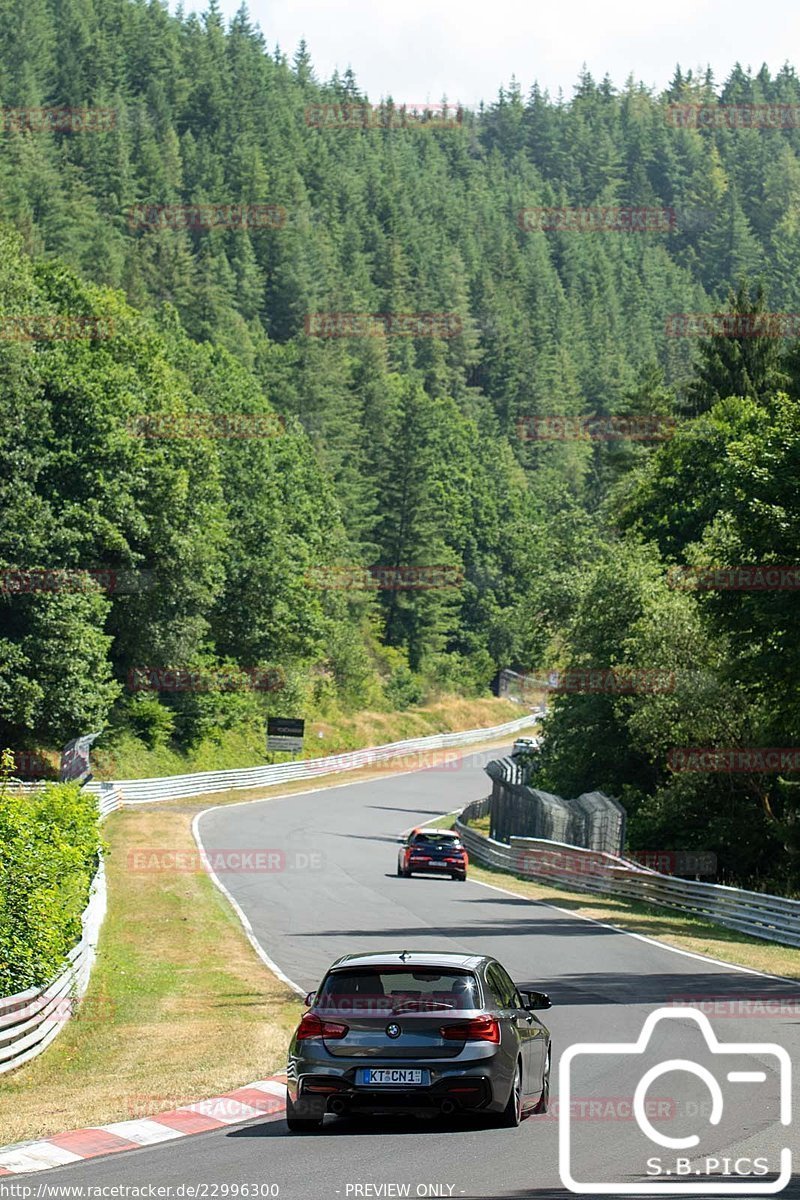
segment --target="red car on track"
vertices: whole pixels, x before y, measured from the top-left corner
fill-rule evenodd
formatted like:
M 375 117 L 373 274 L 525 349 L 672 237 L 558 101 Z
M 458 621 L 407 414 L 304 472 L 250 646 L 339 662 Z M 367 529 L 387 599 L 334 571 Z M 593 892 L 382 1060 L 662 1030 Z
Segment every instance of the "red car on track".
M 452 830 L 424 828 L 416 828 L 399 840 L 403 843 L 398 853 L 397 876 L 408 878 L 413 874 L 450 875 L 453 880 L 465 881 L 467 872 L 468 856 L 458 834 Z

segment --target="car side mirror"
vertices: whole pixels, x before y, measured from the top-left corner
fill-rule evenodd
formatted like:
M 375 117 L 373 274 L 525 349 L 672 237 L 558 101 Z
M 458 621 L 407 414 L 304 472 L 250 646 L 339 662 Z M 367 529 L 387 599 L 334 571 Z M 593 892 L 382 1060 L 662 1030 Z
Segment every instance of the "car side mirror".
M 543 992 L 535 991 L 524 991 L 519 994 L 521 994 L 525 1007 L 530 1010 L 545 1010 L 552 1007 L 552 1003 L 549 995 Z
M 308 1007 L 312 1007 L 314 1003 L 316 992 L 314 991 L 309 991 L 304 998 L 304 1004 Z

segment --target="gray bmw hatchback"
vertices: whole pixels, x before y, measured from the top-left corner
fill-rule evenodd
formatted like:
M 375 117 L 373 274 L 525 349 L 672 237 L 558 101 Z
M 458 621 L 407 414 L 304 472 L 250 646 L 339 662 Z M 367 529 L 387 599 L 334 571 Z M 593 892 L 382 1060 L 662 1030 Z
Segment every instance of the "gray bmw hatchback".
M 526 1112 L 545 1113 L 548 1105 L 551 1055 L 550 1034 L 534 1013 L 550 1007 L 550 999 L 542 992 L 519 991 L 497 959 L 476 955 L 406 951 L 343 956 L 332 964 L 317 990 L 306 997 L 308 1008 L 292 1038 L 288 1054 L 286 1123 L 293 1132 L 310 1132 L 320 1128 L 325 1114 L 452 1113 L 483 1111 L 494 1115 L 501 1125 L 517 1126 Z

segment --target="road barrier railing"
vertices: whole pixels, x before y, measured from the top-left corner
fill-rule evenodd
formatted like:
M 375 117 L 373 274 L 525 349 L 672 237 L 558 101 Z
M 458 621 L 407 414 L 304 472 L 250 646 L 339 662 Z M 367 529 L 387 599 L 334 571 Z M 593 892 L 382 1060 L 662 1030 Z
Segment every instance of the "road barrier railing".
M 10 997 L 0 998 L 0 1074 L 19 1067 L 43 1051 L 71 1018 L 87 989 L 96 951 L 100 930 L 106 911 L 106 886 L 104 862 L 101 855 L 91 886 L 88 903 L 82 915 L 82 933 L 78 944 L 69 952 L 67 964 L 54 980 L 40 988 L 33 987 Z M 99 796 L 98 804 L 101 821 L 111 812 L 121 807 L 121 794 L 112 787 Z M 44 785 L 27 785 L 26 790 L 35 787 Z
M 106 888 L 104 864 L 101 859 L 92 883 L 90 897 L 82 918 L 82 937 L 69 954 L 67 965 L 52 982 L 41 988 L 34 987 L 13 996 L 0 999 L 0 1074 L 21 1066 L 43 1051 L 71 1018 L 81 998 L 85 995 L 96 953 L 98 937 L 106 909 Z
M 800 901 L 719 884 L 705 883 L 662 874 L 620 857 L 543 839 L 511 837 L 509 843 L 494 841 L 466 823 L 488 814 L 490 801 L 486 799 L 467 806 L 455 822 L 471 860 L 526 878 L 567 888 L 629 898 L 707 919 L 750 936 L 800 948 Z
M 521 718 L 493 727 L 433 735 L 327 756 L 250 768 L 196 773 L 169 777 L 118 781 L 106 784 L 94 781 L 85 786 L 100 797 L 114 789 L 119 793 L 125 805 L 143 804 L 165 800 L 183 798 L 235 789 L 251 789 L 358 769 L 430 751 L 463 746 L 510 736 L 538 722 L 544 710 L 534 710 Z

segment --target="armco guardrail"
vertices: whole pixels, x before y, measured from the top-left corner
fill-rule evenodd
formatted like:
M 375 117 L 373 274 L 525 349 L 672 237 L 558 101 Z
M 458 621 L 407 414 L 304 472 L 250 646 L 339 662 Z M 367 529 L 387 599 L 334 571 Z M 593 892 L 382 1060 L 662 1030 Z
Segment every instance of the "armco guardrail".
M 98 807 L 101 820 L 111 812 L 116 810 L 122 807 L 122 794 L 113 784 L 109 787 L 105 787 L 98 797 Z
M 68 964 L 55 980 L 43 988 L 32 988 L 11 997 L 0 999 L 0 1074 L 19 1067 L 43 1051 L 62 1029 L 86 991 L 95 956 L 98 937 L 106 909 L 106 891 L 104 865 L 102 859 L 93 881 L 89 902 L 83 914 L 81 941 L 70 951 Z
M 639 900 L 652 905 L 674 909 L 707 919 L 757 938 L 800 947 L 800 901 L 728 886 L 705 883 L 664 875 L 622 858 L 547 840 L 511 837 L 510 843 L 493 841 L 464 822 L 486 815 L 489 803 L 487 799 L 466 807 L 455 823 L 471 858 L 476 862 L 505 870 L 520 876 L 577 890 L 597 892 Z
M 104 864 L 101 858 L 91 886 L 90 897 L 82 916 L 82 937 L 69 954 L 67 965 L 52 982 L 41 988 L 32 988 L 13 996 L 0 999 L 0 1074 L 19 1067 L 43 1051 L 57 1035 L 70 1018 L 87 989 L 101 926 L 106 912 L 106 888 Z M 112 787 L 99 800 L 100 820 L 121 806 L 121 796 Z
M 163 800 L 183 798 L 234 789 L 248 789 L 357 769 L 420 752 L 462 746 L 511 735 L 539 721 L 544 710 L 535 710 L 523 717 L 494 727 L 434 735 L 323 757 L 252 768 L 197 773 L 171 777 L 116 781 L 108 784 L 93 782 L 86 787 L 101 798 L 114 790 L 119 793 L 125 805 L 149 803 Z

